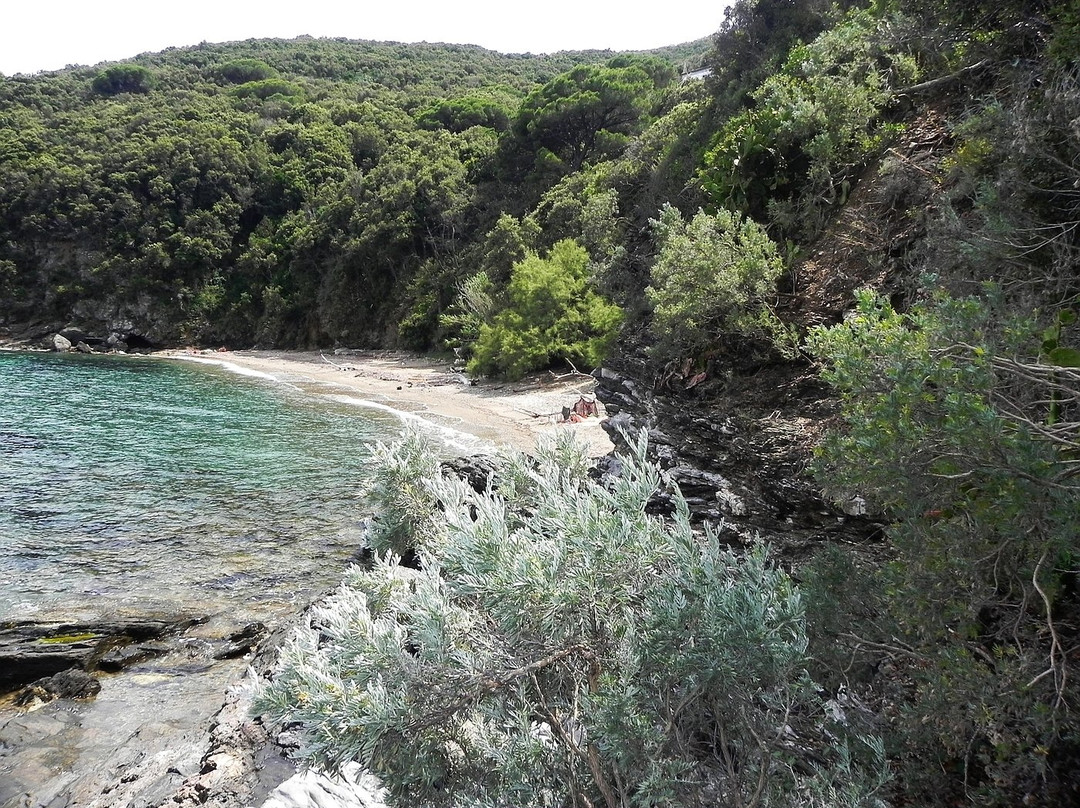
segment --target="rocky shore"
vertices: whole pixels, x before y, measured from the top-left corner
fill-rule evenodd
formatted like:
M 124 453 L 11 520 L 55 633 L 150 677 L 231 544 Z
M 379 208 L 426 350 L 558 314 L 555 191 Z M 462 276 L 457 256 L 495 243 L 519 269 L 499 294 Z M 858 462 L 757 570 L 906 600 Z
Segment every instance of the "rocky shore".
M 227 615 L 155 615 L 93 622 L 12 622 L 0 625 L 0 707 L 0 808 L 40 806 L 82 808 L 215 805 L 296 808 L 300 806 L 377 806 L 378 784 L 354 768 L 335 780 L 298 770 L 288 756 L 291 738 L 271 736 L 249 713 L 252 691 L 274 663 L 278 647 L 292 625 L 234 624 Z M 519 383 L 469 382 L 450 362 L 393 352 L 317 352 L 229 351 L 184 349 L 156 353 L 161 359 L 214 363 L 239 373 L 265 377 L 334 401 L 383 408 L 429 424 L 453 446 L 531 449 L 539 437 L 570 430 L 599 457 L 612 447 L 598 417 L 565 417 L 582 398 L 593 404 L 594 379 L 580 374 L 543 374 Z M 4 348 L 119 354 L 132 347 L 63 329 L 28 344 L 6 344 Z
M 613 362 L 590 377 L 575 373 L 538 375 L 518 383 L 470 382 L 448 361 L 384 351 L 289 352 L 180 349 L 157 353 L 162 359 L 214 363 L 237 372 L 264 377 L 337 402 L 385 408 L 438 428 L 453 445 L 531 449 L 539 437 L 569 430 L 597 457 L 606 456 L 625 434 L 648 428 L 651 450 L 670 484 L 681 488 L 696 519 L 723 524 L 723 535 L 733 543 L 750 543 L 761 535 L 787 556 L 801 556 L 826 537 L 857 542 L 873 540 L 881 528 L 872 518 L 823 500 L 805 472 L 820 429 L 833 413 L 834 402 L 811 370 L 799 362 L 762 363 L 692 379 L 674 378 L 660 384 L 630 358 Z M 165 677 L 180 686 L 185 664 L 204 667 L 199 695 L 164 694 L 170 706 L 188 698 L 203 718 L 171 744 L 153 742 L 153 722 L 134 727 L 127 740 L 109 750 L 115 736 L 99 735 L 101 771 L 68 788 L 52 787 L 19 797 L 9 785 L 0 790 L 0 806 L 262 806 L 266 808 L 378 805 L 378 786 L 355 769 L 336 780 L 296 771 L 288 756 L 290 737 L 272 737 L 248 714 L 252 690 L 271 667 L 288 626 L 278 627 L 266 636 L 251 627 L 175 622 L 164 626 L 150 621 L 144 626 L 52 626 L 71 641 L 26 657 L 52 661 L 22 675 L 27 704 L 48 700 L 51 685 L 31 680 L 57 672 L 69 660 L 82 671 L 124 670 L 102 679 L 103 694 L 73 693 L 98 704 L 123 683 Z M 52 703 L 35 713 L 23 712 L 0 729 L 0 759 L 31 746 L 39 714 L 56 723 L 71 712 Z M 601 417 L 566 418 L 580 400 L 597 403 Z M 155 711 L 148 698 L 129 700 L 128 711 Z M 44 772 L 45 762 L 30 755 L 26 770 Z M 664 491 L 653 502 L 658 513 L 665 511 Z M 22 626 L 23 640 L 42 628 Z M 91 755 L 77 763 L 83 770 L 96 759 Z

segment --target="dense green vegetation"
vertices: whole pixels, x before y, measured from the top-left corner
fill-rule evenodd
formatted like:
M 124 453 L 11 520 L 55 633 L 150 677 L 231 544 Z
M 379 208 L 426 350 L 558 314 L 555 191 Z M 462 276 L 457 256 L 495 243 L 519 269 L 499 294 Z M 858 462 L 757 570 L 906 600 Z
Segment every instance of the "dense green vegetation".
M 856 501 L 880 529 L 866 546 L 829 546 L 783 575 L 761 550 L 744 558 L 721 551 L 712 532 L 692 537 L 681 510 L 668 525 L 644 515 L 657 472 L 635 455 L 614 491 L 595 484 L 565 447 L 535 467 L 509 460 L 492 490 L 476 495 L 441 479 L 429 452 L 408 444 L 384 451 L 371 548 L 384 555 L 317 615 L 317 631 L 297 645 L 265 705 L 280 719 L 305 725 L 311 759 L 333 766 L 358 757 L 383 774 L 392 793 L 431 804 L 1054 805 L 1079 801 L 1077 465 L 1080 442 L 1080 167 L 1080 24 L 1069 2 L 738 0 L 708 51 L 709 80 L 679 83 L 675 66 L 702 64 L 701 48 L 633 55 L 502 56 L 473 48 L 317 41 L 235 43 L 141 56 L 127 64 L 0 80 L 0 316 L 9 327 L 79 322 L 154 338 L 249 345 L 455 347 L 475 372 L 512 376 L 565 359 L 590 369 L 617 343 L 656 381 L 676 367 L 722 386 L 736 368 L 793 367 L 830 385 L 838 406 L 809 473 L 832 501 Z M 878 284 L 851 301 L 846 321 L 820 291 L 831 267 L 846 288 Z M 419 572 L 398 569 L 400 555 L 418 560 Z
M 864 599 L 846 626 L 847 648 L 855 636 L 869 643 L 899 643 L 917 698 L 896 722 L 898 748 L 915 758 L 902 773 L 906 792 L 931 801 L 943 785 L 932 769 L 962 766 L 970 794 L 988 802 L 1009 803 L 1035 787 L 1050 758 L 1076 741 L 1066 712 L 1077 698 L 1062 632 L 1073 633 L 1072 579 L 1075 575 L 1080 498 L 1075 479 L 1075 424 L 1062 422 L 1064 389 L 1076 390 L 1080 353 L 1056 346 L 1039 358 L 1045 340 L 1021 320 L 1001 329 L 992 306 L 974 299 L 934 298 L 901 316 L 885 302 L 863 294 L 856 316 L 843 325 L 816 331 L 810 345 L 829 362 L 825 377 L 843 393 L 845 429 L 832 433 L 821 449 L 821 479 L 837 493 L 858 490 L 897 520 L 888 533 L 895 554 L 890 563 L 866 573 Z M 844 570 L 848 565 L 833 555 L 828 562 Z M 1072 324 L 1076 316 L 1070 311 L 1060 322 Z
M 609 352 L 622 317 L 620 310 L 589 288 L 587 251 L 572 240 L 564 240 L 554 245 L 546 257 L 531 254 L 514 265 L 507 291 L 508 300 L 491 322 L 480 326 L 469 367 L 471 371 L 488 375 L 519 377 L 530 369 L 548 366 L 561 359 L 590 368 L 598 366 Z
M 434 453 L 416 433 L 378 453 L 381 479 L 408 480 L 408 498 L 379 481 L 372 500 L 409 515 L 408 523 L 378 524 L 378 547 L 392 537 L 415 550 L 421 569 L 402 566 L 393 552 L 380 557 L 370 570 L 356 571 L 287 648 L 276 680 L 260 695 L 258 708 L 278 722 L 303 726 L 308 758 L 330 770 L 353 758 L 382 777 L 395 804 L 499 806 L 762 804 L 789 806 L 874 805 L 887 779 L 880 739 L 856 734 L 830 717 L 820 690 L 807 676 L 805 620 L 798 592 L 787 574 L 770 564 L 763 548 L 743 557 L 722 546 L 714 530 L 696 536 L 682 500 L 672 521 L 647 514 L 647 504 L 659 485 L 659 469 L 646 461 L 644 439 L 625 458 L 624 473 L 610 490 L 589 479 L 584 452 L 565 440 L 540 446 L 535 458 L 504 457 L 497 491 L 476 492 L 459 479 L 444 478 L 424 460 Z
M 699 210 L 688 223 L 674 207 L 665 204 L 659 219 L 653 221 L 659 250 L 652 272 L 652 283 L 646 291 L 653 308 L 654 328 L 662 337 L 653 354 L 677 359 L 706 351 L 724 336 L 759 333 L 767 329 L 773 318 L 766 302 L 775 296 L 776 281 L 783 269 L 783 263 L 775 244 L 760 225 L 724 208 L 712 216 Z
M 485 244 L 498 235 L 500 215 L 524 216 L 561 178 L 615 156 L 654 116 L 677 75 L 670 63 L 656 56 L 567 53 L 548 57 L 506 56 L 471 47 L 302 40 L 198 47 L 139 57 L 127 64 L 0 80 L 0 265 L 5 268 L 1 317 L 10 324 L 81 322 L 98 330 L 136 331 L 156 341 L 306 346 L 343 344 L 442 347 L 441 323 L 460 283 L 484 266 L 502 264 L 493 277 L 504 293 L 510 265 L 525 254 L 490 254 Z M 524 247 L 544 251 L 565 237 L 589 244 L 581 223 L 568 221 L 565 233 Z M 589 193 L 576 187 L 550 203 L 563 214 L 564 203 L 584 203 Z

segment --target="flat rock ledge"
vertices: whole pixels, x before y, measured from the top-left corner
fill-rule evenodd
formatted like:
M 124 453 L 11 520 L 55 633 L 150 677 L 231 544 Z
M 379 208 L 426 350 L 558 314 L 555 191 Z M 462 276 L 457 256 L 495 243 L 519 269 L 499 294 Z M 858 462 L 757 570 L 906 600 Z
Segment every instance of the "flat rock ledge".
M 200 805 L 224 808 L 385 808 L 382 789 L 378 780 L 355 764 L 348 765 L 340 776 L 331 777 L 315 771 L 300 769 L 288 754 L 298 746 L 288 731 L 273 736 L 259 719 L 252 717 L 252 701 L 257 688 L 266 681 L 276 661 L 281 644 L 293 628 L 291 624 L 279 629 L 264 639 L 242 678 L 227 690 L 223 705 L 212 720 L 205 747 L 197 766 L 176 786 L 175 777 L 167 791 L 162 791 L 160 780 L 148 790 L 154 767 L 149 767 L 146 772 L 130 771 L 103 795 L 101 806 L 152 806 L 156 808 L 195 808 Z M 182 774 L 174 767 L 172 775 Z
M 165 652 L 168 648 L 162 641 L 168 636 L 177 634 L 199 622 L 197 618 L 180 617 L 161 619 L 126 619 L 88 623 L 22 622 L 0 625 L 0 693 L 9 692 L 72 669 L 92 672 L 96 670 L 117 671 L 130 664 Z

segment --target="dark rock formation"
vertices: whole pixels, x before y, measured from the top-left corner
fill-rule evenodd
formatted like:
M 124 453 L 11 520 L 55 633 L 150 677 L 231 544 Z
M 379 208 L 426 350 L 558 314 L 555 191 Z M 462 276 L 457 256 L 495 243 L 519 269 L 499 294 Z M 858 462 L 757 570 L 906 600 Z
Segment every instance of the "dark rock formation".
M 118 672 L 132 665 L 149 660 L 164 654 L 169 650 L 167 645 L 140 643 L 112 648 L 96 661 L 96 669 L 112 673 Z
M 441 467 L 444 474 L 448 473 L 458 477 L 465 481 L 477 492 L 483 492 L 498 469 L 498 461 L 495 457 L 488 455 L 473 455 L 475 456 L 453 458 L 442 462 Z
M 0 806 L 30 804 L 74 808 L 90 805 L 107 806 L 260 805 L 274 788 L 294 774 L 296 768 L 257 720 L 250 718 L 251 688 L 268 671 L 291 623 L 270 634 L 262 623 L 236 624 L 226 615 L 201 620 L 116 620 L 85 625 L 25 624 L 3 628 L 0 648 L 19 652 L 0 658 L 0 673 L 25 677 L 25 670 L 10 663 L 25 660 L 28 646 L 61 646 L 79 667 L 34 682 L 11 701 L 0 719 Z M 111 678 L 98 695 L 94 671 L 134 669 Z M 78 699 L 69 703 L 56 702 L 56 698 Z M 71 759 L 60 769 L 54 761 Z
M 0 339 L 10 344 L 30 349 L 41 349 L 59 352 L 79 351 L 84 353 L 139 352 L 154 350 L 158 344 L 137 331 L 114 329 L 96 332 L 73 326 L 61 326 L 54 323 L 44 324 L 26 324 L 4 327 L 0 332 Z
M 622 356 L 596 371 L 597 395 L 610 415 L 604 426 L 619 449 L 625 447 L 624 435 L 633 438 L 644 428 L 649 433 L 650 454 L 682 492 L 696 519 L 722 521 L 731 529 L 724 534 L 735 541 L 759 534 L 789 553 L 809 548 L 826 535 L 842 534 L 856 540 L 876 532 L 877 526 L 867 519 L 850 517 L 834 504 L 825 501 L 807 472 L 812 451 L 827 420 L 834 414 L 835 403 L 824 384 L 805 362 L 713 360 L 704 375 L 669 373 L 659 385 L 645 360 Z M 666 509 L 663 493 L 654 503 L 657 511 Z
M 71 669 L 36 681 L 25 688 L 15 697 L 15 705 L 25 707 L 37 702 L 46 703 L 55 699 L 83 699 L 95 697 L 102 690 L 98 680 L 84 671 L 77 669 Z
M 67 340 L 72 345 L 76 345 L 79 343 L 89 343 L 93 341 L 93 337 L 81 328 L 70 326 L 61 330 L 57 335 Z
M 295 774 L 297 767 L 287 756 L 285 746 L 271 735 L 260 721 L 251 717 L 253 690 L 266 680 L 276 662 L 279 649 L 294 628 L 292 622 L 281 625 L 271 632 L 262 623 L 250 625 L 233 635 L 258 636 L 257 645 L 243 681 L 230 688 L 203 741 L 202 753 L 193 769 L 155 796 L 142 787 L 153 779 L 151 771 L 132 771 L 127 774 L 123 787 L 143 800 L 140 804 L 177 807 L 211 804 L 227 808 L 260 805 L 278 785 Z
M 126 352 L 129 350 L 129 343 L 125 335 L 113 332 L 105 341 L 106 350 Z
M 268 634 L 267 626 L 260 622 L 255 622 L 247 625 L 242 629 L 232 634 L 228 637 L 224 646 L 213 653 L 213 658 L 218 660 L 239 658 L 257 649 L 258 645 Z
M 155 619 L 105 621 L 87 624 L 70 624 L 23 622 L 0 627 L 0 692 L 6 692 L 73 668 L 92 671 L 108 656 L 109 661 L 102 668 L 116 670 L 122 655 L 111 654 L 116 649 L 137 645 L 185 629 L 198 621 L 190 618 Z M 134 655 L 129 661 L 147 657 Z

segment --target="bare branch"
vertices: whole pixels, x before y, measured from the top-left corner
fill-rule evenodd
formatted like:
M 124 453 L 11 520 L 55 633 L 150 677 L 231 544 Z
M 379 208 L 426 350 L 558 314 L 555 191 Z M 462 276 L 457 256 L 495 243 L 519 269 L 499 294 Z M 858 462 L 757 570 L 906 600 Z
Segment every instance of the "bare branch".
M 958 80 L 969 74 L 981 69 L 990 64 L 990 60 L 985 59 L 963 68 L 951 74 L 940 77 L 905 88 L 896 91 L 896 96 L 913 95 L 920 94 Z
M 1055 708 L 1063 707 L 1068 674 L 1067 663 L 1059 636 L 1054 623 L 1052 613 L 1052 603 L 1038 581 L 1040 570 L 1047 557 L 1048 552 L 1044 551 L 1033 571 L 1032 578 L 1033 585 L 1043 601 L 1046 614 L 1046 622 L 1051 636 L 1050 659 L 1050 669 L 1034 679 L 1028 684 L 1028 688 L 1051 671 L 1054 675 L 1056 693 Z
M 472 677 L 471 686 L 466 685 L 466 693 L 445 707 L 437 709 L 410 723 L 407 727 L 408 731 L 416 732 L 436 726 L 477 701 L 484 696 L 503 689 L 513 682 L 574 655 L 580 655 L 586 659 L 593 659 L 593 652 L 584 644 L 579 643 L 553 653 L 548 656 L 507 672 L 499 674 L 484 674 Z

